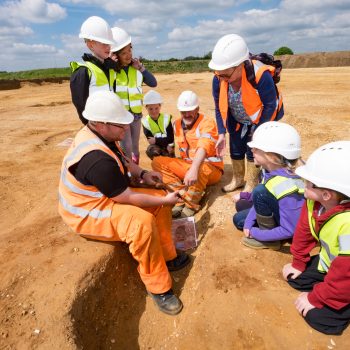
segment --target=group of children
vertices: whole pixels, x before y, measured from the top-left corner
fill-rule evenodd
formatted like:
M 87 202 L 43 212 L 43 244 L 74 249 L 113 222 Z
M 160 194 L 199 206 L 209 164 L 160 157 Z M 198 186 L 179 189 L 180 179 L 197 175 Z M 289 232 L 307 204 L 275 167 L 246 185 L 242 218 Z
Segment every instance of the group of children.
M 134 119 L 126 133 L 125 137 L 121 144 L 125 155 L 138 165 L 140 157 L 139 146 L 139 141 L 142 122 L 144 133 L 149 143 L 149 147 L 146 153 L 151 159 L 156 155 L 174 156 L 174 138 L 171 125 L 171 115 L 159 113 L 162 99 L 157 91 L 150 90 L 143 98 L 142 87 L 143 83 L 150 87 L 157 87 L 157 81 L 153 74 L 149 72 L 137 58 L 133 58 L 131 37 L 124 29 L 117 27 L 110 28 L 105 20 L 96 16 L 91 16 L 82 24 L 79 37 L 83 39 L 91 53 L 82 55 L 83 62 L 71 62 L 72 74 L 70 83 L 72 100 L 77 110 L 79 117 L 83 124 L 88 123 L 82 115 L 88 96 L 99 90 L 107 90 L 114 91 L 123 102 L 125 108 L 134 115 Z M 142 108 L 144 104 L 149 114 L 142 119 Z
M 292 242 L 291 249 L 293 261 L 283 267 L 283 276 L 293 288 L 302 291 L 295 303 L 297 309 L 311 326 L 321 332 L 328 334 L 341 334 L 350 321 L 350 141 L 340 141 L 327 144 L 314 151 L 305 164 L 297 167 L 301 154 L 301 141 L 298 132 L 289 124 L 272 121 L 260 125 L 253 134 L 252 141 L 247 145 L 252 149 L 255 165 L 262 169 L 261 181 L 251 193 L 243 192 L 234 196 L 237 212 L 233 217 L 234 225 L 245 233 L 242 242 L 245 246 L 257 249 L 269 248 L 277 251 L 285 241 Z M 138 59 L 132 57 L 131 37 L 121 28 L 110 28 L 102 18 L 93 16 L 87 19 L 81 27 L 80 37 L 84 39 L 92 54 L 84 54 L 82 62 L 71 62 L 72 72 L 71 85 L 72 99 L 82 122 L 87 123 L 82 114 L 88 96 L 96 90 L 107 89 L 115 92 L 122 100 L 126 109 L 133 114 L 134 120 L 122 144 L 125 154 L 135 162 L 139 162 L 139 141 L 141 125 L 149 144 L 146 153 L 152 160 L 156 155 L 174 156 L 174 134 L 170 114 L 161 113 L 162 96 L 152 89 L 143 98 L 142 89 L 142 82 L 151 87 L 156 87 L 157 81 Z M 311 256 L 310 253 L 317 244 L 321 245 L 319 254 Z M 149 115 L 142 117 L 142 105 L 146 107 Z

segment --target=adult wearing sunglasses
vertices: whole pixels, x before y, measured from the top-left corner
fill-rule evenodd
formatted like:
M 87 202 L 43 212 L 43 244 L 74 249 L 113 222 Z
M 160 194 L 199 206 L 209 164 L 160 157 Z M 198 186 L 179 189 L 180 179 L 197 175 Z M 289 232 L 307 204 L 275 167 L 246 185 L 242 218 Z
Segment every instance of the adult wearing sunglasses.
M 259 61 L 250 60 L 249 50 L 243 38 L 235 34 L 228 34 L 219 39 L 214 48 L 209 66 L 215 73 L 213 78 L 212 89 L 215 104 L 216 118 L 219 134 L 219 138 L 216 144 L 217 156 L 225 156 L 226 146 L 225 134 L 229 132 L 229 144 L 233 175 L 230 183 L 221 189 L 225 192 L 231 192 L 245 184 L 243 192 L 251 192 L 258 182 L 259 169 L 255 167 L 251 150 L 247 145 L 251 140 L 255 128 L 264 122 L 281 119 L 284 113 L 281 95 L 277 93 L 273 78 L 274 67 L 266 65 Z M 248 79 L 249 71 L 254 71 L 256 83 L 254 87 Z M 247 162 L 245 167 L 245 157 Z

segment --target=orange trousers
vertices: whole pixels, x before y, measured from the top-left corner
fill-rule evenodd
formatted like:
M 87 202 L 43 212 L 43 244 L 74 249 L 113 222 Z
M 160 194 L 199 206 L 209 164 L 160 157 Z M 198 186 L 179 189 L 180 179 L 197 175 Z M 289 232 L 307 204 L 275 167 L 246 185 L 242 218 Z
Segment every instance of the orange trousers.
M 158 156 L 153 159 L 152 164 L 152 168 L 162 174 L 163 178 L 163 182 L 171 186 L 175 190 L 180 190 L 184 188 L 183 181 L 185 176 L 192 164 L 180 158 L 174 158 Z M 187 191 L 183 194 L 184 198 L 194 204 L 198 204 L 204 194 L 206 187 L 220 181 L 222 174 L 220 169 L 207 162 L 203 162 L 200 167 L 197 182 L 193 185 L 188 187 Z
M 134 258 L 138 263 L 138 271 L 143 282 L 149 292 L 159 294 L 168 291 L 172 285 L 172 280 L 165 262 L 174 259 L 177 255 L 171 233 L 171 206 L 166 206 L 146 208 L 142 208 L 131 205 L 116 203 L 113 208 L 112 221 L 116 231 L 116 235 L 115 240 L 125 242 L 129 245 L 129 250 Z M 161 190 L 138 188 L 132 188 L 132 191 L 158 196 L 164 196 L 165 192 Z

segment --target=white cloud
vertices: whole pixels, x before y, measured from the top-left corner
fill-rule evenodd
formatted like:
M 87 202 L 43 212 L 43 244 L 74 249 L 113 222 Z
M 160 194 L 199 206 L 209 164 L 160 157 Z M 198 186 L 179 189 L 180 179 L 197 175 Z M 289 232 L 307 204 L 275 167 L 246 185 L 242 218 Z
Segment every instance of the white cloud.
M 14 24 L 19 23 L 50 23 L 58 21 L 66 17 L 66 10 L 57 3 L 49 3 L 44 0 L 23 0 L 15 1 L 11 0 L 7 1 L 0 6 L 0 13 L 2 14 L 0 17 L 0 21 Z

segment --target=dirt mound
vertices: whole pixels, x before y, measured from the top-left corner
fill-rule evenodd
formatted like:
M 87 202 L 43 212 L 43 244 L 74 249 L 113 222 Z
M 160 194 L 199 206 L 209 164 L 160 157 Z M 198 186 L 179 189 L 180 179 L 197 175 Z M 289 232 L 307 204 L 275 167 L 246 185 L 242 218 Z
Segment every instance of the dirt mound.
M 337 51 L 335 52 L 326 52 L 310 53 L 290 55 L 285 55 L 278 57 L 282 62 L 284 68 L 308 68 L 331 67 L 339 67 L 350 66 L 350 51 Z
M 70 99 L 69 82 L 59 84 L 35 85 L 25 84 L 18 90 L 0 91 L 0 118 L 2 129 L 0 140 L 1 163 L 0 172 L 0 349 L 218 349 L 347 349 L 350 341 L 350 328 L 340 337 L 326 336 L 311 330 L 297 313 L 293 303 L 298 294 L 281 279 L 281 267 L 292 259 L 287 245 L 280 252 L 251 250 L 240 243 L 242 233 L 232 228 L 232 217 L 234 210 L 230 194 L 223 194 L 219 188 L 228 182 L 231 174 L 229 156 L 225 157 L 225 173 L 220 184 L 210 188 L 203 208 L 195 217 L 200 240 L 198 248 L 191 252 L 193 263 L 182 271 L 173 273 L 174 289 L 184 303 L 184 309 L 178 316 L 173 317 L 160 313 L 146 293 L 137 273 L 136 266 L 125 245 L 104 243 L 84 239 L 72 233 L 57 214 L 57 189 L 62 159 L 67 149 L 62 141 L 74 136 L 81 125 Z M 286 112 L 285 121 L 293 124 L 302 135 L 303 147 L 302 155 L 305 159 L 317 146 L 330 141 L 349 138 L 350 116 L 350 68 L 335 68 L 288 69 L 284 71 L 280 85 L 284 96 Z M 210 73 L 157 75 L 158 87 L 164 99 L 163 111 L 178 117 L 175 102 L 181 91 L 191 88 L 199 94 L 201 111 L 206 115 L 214 117 Z M 140 145 L 142 153 L 141 166 L 149 169 L 150 163 L 145 155 L 146 141 L 142 135 Z

